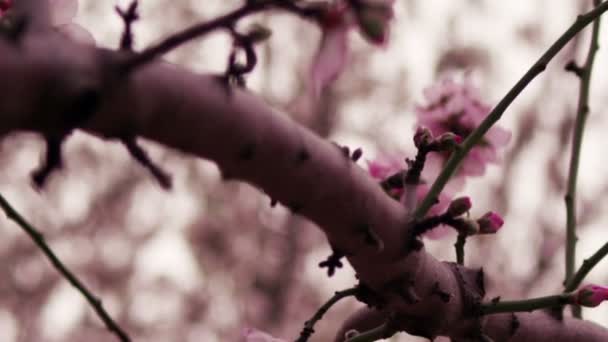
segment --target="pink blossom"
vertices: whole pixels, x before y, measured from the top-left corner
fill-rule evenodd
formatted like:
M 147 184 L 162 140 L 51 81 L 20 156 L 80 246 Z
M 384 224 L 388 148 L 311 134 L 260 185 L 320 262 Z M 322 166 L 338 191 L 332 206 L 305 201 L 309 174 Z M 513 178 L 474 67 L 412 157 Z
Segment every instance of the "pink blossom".
M 599 305 L 603 301 L 608 300 L 608 287 L 604 287 L 596 285 L 590 284 L 579 289 L 575 294 L 575 303 L 582 306 L 589 307 L 595 307 Z
M 465 138 L 485 119 L 491 108 L 482 101 L 477 89 L 472 84 L 468 78 L 462 83 L 458 83 L 447 77 L 423 91 L 427 104 L 416 106 L 417 120 L 416 126 L 422 126 L 428 128 L 434 136 L 439 136 L 444 133 L 451 132 Z M 488 163 L 494 163 L 499 160 L 498 149 L 509 142 L 511 135 L 509 131 L 495 125 L 487 133 L 481 142 L 470 151 L 462 163 L 457 175 L 464 176 L 479 176 L 484 174 Z M 442 159 L 446 160 L 449 154 L 444 154 Z
M 320 45 L 315 55 L 310 71 L 311 86 L 314 96 L 318 97 L 323 89 L 337 79 L 348 63 L 349 55 L 348 32 L 354 27 L 358 27 L 365 38 L 373 44 L 378 45 L 384 45 L 388 41 L 389 29 L 389 23 L 393 16 L 392 4 L 394 0 L 362 0 L 359 9 L 352 9 L 346 1 L 338 0 L 329 6 L 320 20 L 322 31 L 322 37 Z
M 503 225 L 504 221 L 502 217 L 496 213 L 490 211 L 485 214 L 480 218 L 477 221 L 479 225 L 479 234 L 493 234 L 497 232 Z
M 460 216 L 464 214 L 470 210 L 472 206 L 472 202 L 470 198 L 471 197 L 466 196 L 464 197 L 460 197 L 455 199 L 451 201 L 447 210 L 448 215 L 452 216 L 450 217 L 455 217 Z
M 285 340 L 273 337 L 271 335 L 256 329 L 252 328 L 246 328 L 243 332 L 244 341 L 247 342 L 286 342 Z

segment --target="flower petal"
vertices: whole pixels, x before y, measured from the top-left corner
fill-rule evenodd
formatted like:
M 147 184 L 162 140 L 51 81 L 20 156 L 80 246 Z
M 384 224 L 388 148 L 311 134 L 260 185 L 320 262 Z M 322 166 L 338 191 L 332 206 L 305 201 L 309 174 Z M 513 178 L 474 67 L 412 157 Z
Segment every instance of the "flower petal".
M 348 41 L 348 25 L 341 25 L 328 28 L 324 30 L 322 40 L 313 62 L 310 73 L 311 83 L 315 97 L 318 97 L 323 89 L 337 79 L 344 69 L 348 59 L 349 54 Z

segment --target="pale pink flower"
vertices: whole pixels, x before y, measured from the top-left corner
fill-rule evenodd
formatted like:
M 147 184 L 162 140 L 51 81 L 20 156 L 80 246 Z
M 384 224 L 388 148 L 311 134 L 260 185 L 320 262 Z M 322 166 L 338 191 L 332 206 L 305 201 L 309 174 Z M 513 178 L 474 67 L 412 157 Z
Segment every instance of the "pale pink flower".
M 504 222 L 503 218 L 495 212 L 490 211 L 485 214 L 480 218 L 476 221 L 479 225 L 479 234 L 494 234 L 503 226 Z
M 423 91 L 426 101 L 425 105 L 416 106 L 417 122 L 416 127 L 422 126 L 428 128 L 434 136 L 439 136 L 444 133 L 451 132 L 465 138 L 485 119 L 491 108 L 483 102 L 479 93 L 468 78 L 462 83 L 458 83 L 448 77 Z M 512 134 L 508 131 L 495 125 L 487 133 L 481 142 L 470 151 L 462 163 L 456 176 L 479 176 L 484 174 L 488 163 L 494 163 L 499 161 L 498 148 L 505 146 L 509 141 Z M 443 154 L 443 159 L 446 160 L 449 154 Z
M 246 328 L 243 332 L 244 341 L 247 342 L 286 342 L 285 340 L 273 337 L 271 335 L 256 329 L 252 328 Z
M 394 0 L 362 0 L 360 9 L 354 10 L 345 0 L 339 0 L 334 2 L 329 6 L 320 22 L 322 33 L 322 39 L 313 61 L 310 71 L 310 81 L 313 93 L 317 99 L 323 89 L 337 79 L 348 63 L 349 55 L 348 32 L 354 27 L 358 27 L 362 35 L 371 43 L 377 45 L 384 45 L 388 42 L 389 28 L 389 23 L 393 16 L 392 4 Z
M 608 288 L 596 285 L 590 284 L 579 289 L 575 294 L 575 303 L 582 306 L 589 307 L 594 307 L 598 306 L 602 302 L 608 299 Z

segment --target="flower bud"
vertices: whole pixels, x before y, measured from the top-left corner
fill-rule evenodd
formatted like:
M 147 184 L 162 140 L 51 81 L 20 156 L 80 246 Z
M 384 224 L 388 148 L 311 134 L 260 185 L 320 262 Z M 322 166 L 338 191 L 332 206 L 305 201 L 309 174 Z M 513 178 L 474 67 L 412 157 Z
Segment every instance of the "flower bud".
M 470 197 L 466 196 L 464 197 L 460 197 L 455 199 L 451 201 L 447 210 L 447 214 L 451 217 L 457 217 L 462 215 L 469 211 L 472 207 L 472 203 Z
M 590 284 L 579 289 L 574 295 L 574 299 L 575 303 L 581 306 L 590 307 L 595 307 L 599 305 L 603 301 L 608 300 L 608 288 L 596 285 Z
M 392 1 L 386 1 L 386 3 L 367 3 L 363 2 L 361 7 L 356 14 L 358 25 L 364 38 L 373 44 L 381 45 L 387 42 L 389 33 L 389 24 L 394 15 L 392 7 Z
M 474 220 L 464 217 L 460 218 L 454 219 L 454 221 L 450 223 L 459 233 L 468 236 L 478 234 L 480 229 L 478 222 Z
M 440 151 L 449 151 L 451 150 L 463 141 L 461 136 L 451 132 L 448 132 L 443 134 L 436 139 L 437 147 Z
M 417 148 L 421 148 L 427 146 L 432 142 L 433 138 L 432 134 L 430 130 L 424 127 L 418 127 L 416 131 L 413 140 L 414 138 L 414 143 Z
M 502 217 L 496 213 L 490 211 L 485 214 L 480 218 L 476 221 L 479 225 L 479 234 L 494 234 L 503 226 L 504 222 Z

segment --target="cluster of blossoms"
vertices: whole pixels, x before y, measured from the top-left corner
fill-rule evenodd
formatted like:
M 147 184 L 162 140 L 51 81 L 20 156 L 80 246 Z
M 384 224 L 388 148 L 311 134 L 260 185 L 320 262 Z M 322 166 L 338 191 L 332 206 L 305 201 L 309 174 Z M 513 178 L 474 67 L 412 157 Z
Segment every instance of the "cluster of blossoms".
M 425 104 L 416 106 L 416 132 L 414 136 L 414 143 L 418 149 L 428 144 L 445 145 L 445 148 L 438 148 L 426 156 L 424 168 L 421 173 L 420 182 L 415 191 L 415 202 L 419 202 L 428 193 L 429 187 L 442 169 L 453 150 L 450 146 L 460 144 L 485 119 L 491 108 L 482 101 L 478 91 L 467 77 L 462 83 L 447 78 L 424 90 Z M 462 189 L 467 178 L 483 175 L 489 163 L 499 162 L 499 149 L 508 143 L 511 136 L 510 132 L 495 125 L 487 133 L 481 141 L 471 149 L 433 207 L 429 210 L 429 215 L 438 215 L 446 211 L 454 194 Z M 375 160 L 368 162 L 368 168 L 371 176 L 381 181 L 403 170 L 406 166 L 400 158 L 382 156 Z M 495 233 L 503 224 L 502 218 L 496 213 L 490 212 L 476 220 L 469 220 L 467 231 L 474 230 L 479 234 Z M 402 186 L 386 190 L 392 198 L 401 199 L 405 191 Z
M 472 84 L 471 80 L 467 77 L 461 84 L 449 78 L 447 78 L 424 90 L 424 97 L 428 103 L 416 106 L 417 122 L 417 127 L 426 127 L 435 136 L 450 132 L 465 138 L 485 119 L 491 109 L 488 105 L 482 102 L 480 93 Z M 511 133 L 495 124 L 486 134 L 482 140 L 468 153 L 455 177 L 480 176 L 484 174 L 488 163 L 494 163 L 499 160 L 498 149 L 506 145 L 511 137 Z M 445 160 L 447 155 L 440 156 Z

